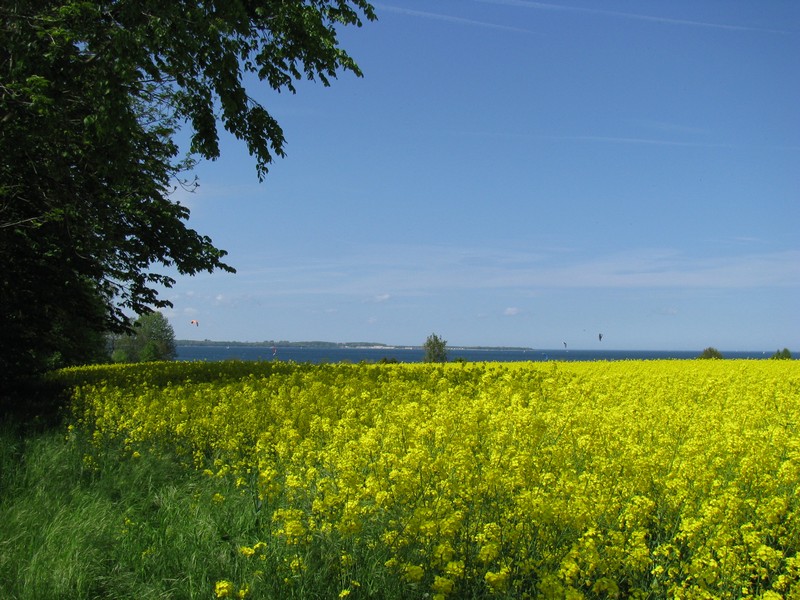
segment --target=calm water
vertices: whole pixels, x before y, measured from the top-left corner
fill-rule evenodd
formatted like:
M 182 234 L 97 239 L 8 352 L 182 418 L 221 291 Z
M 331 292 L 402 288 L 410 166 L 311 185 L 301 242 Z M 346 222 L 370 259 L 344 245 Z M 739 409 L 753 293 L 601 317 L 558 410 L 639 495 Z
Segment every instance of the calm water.
M 418 348 L 334 348 L 330 349 L 291 347 L 251 346 L 190 346 L 178 345 L 178 360 L 190 361 L 195 360 L 214 361 L 230 359 L 249 360 L 275 360 L 316 363 L 359 362 L 376 362 L 383 358 L 389 358 L 408 363 L 422 362 L 425 350 Z M 471 362 L 478 361 L 516 362 L 521 361 L 568 361 L 690 359 L 695 358 L 703 351 L 650 351 L 580 350 L 563 349 L 543 350 L 484 350 L 447 348 L 450 361 L 461 358 Z M 739 358 L 758 359 L 769 358 L 773 353 L 759 352 L 722 352 L 724 358 Z

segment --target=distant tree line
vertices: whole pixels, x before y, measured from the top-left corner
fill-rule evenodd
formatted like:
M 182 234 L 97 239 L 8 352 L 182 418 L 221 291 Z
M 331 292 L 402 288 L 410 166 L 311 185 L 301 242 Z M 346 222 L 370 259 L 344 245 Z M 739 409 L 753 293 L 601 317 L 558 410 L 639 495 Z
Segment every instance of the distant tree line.
M 723 357 L 722 353 L 717 349 L 713 347 L 706 347 L 698 358 L 703 359 L 722 359 Z M 791 351 L 787 348 L 782 349 L 784 350 L 779 350 L 770 357 L 773 359 L 792 359 Z
M 146 362 L 168 360 L 175 360 L 177 353 L 174 330 L 162 313 L 158 312 L 154 312 L 140 316 L 133 324 L 132 333 L 114 334 L 110 339 L 110 357 L 113 362 Z
M 178 340 L 175 342 L 179 345 L 206 347 L 230 346 L 245 347 L 259 347 L 272 346 L 286 348 L 318 348 L 322 349 L 341 348 L 355 348 L 372 347 L 376 348 L 387 347 L 389 345 L 372 342 L 342 342 L 308 341 L 293 342 L 286 340 L 268 340 L 253 342 L 231 341 L 215 341 L 206 339 L 204 340 Z

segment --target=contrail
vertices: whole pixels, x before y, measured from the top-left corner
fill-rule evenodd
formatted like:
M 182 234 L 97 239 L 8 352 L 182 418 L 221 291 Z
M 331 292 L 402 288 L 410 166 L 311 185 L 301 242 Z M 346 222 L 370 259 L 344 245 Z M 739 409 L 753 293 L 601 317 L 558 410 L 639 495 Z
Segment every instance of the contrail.
M 374 4 L 376 9 L 415 17 L 444 21 L 465 25 L 476 26 L 487 28 L 530 34 L 537 32 L 521 28 L 459 17 L 455 16 L 403 8 L 389 5 Z
M 732 31 L 747 31 L 785 34 L 798 33 L 792 31 L 769 28 L 735 25 L 683 19 L 678 19 L 640 14 L 581 7 L 576 7 L 526 0 L 473 0 L 482 3 L 520 7 L 541 10 L 582 13 L 600 15 L 612 17 L 684 26 L 720 29 Z

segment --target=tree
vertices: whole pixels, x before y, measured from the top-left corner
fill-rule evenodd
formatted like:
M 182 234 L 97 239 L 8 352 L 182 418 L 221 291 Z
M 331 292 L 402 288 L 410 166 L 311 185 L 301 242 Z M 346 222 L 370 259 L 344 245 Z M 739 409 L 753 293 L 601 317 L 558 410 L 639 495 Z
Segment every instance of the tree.
M 776 353 L 770 358 L 774 359 L 785 360 L 789 360 L 793 358 L 790 351 L 787 347 L 782 350 L 776 351 Z
M 424 362 L 446 362 L 447 358 L 446 341 L 434 333 L 426 339 L 424 346 L 425 351 Z
M 0 355 L 0 384 L 55 365 L 90 361 L 92 352 L 76 340 L 128 328 L 127 310 L 139 314 L 171 304 L 159 296 L 155 286 L 170 287 L 175 279 L 156 270 L 160 265 L 184 274 L 234 269 L 222 261 L 226 253 L 186 225 L 190 211 L 170 197 L 177 184 L 191 186 L 189 172 L 195 161 L 219 156 L 218 123 L 245 143 L 254 159 L 258 176 L 263 179 L 274 156 L 284 156 L 284 136 L 279 124 L 250 94 L 245 77 L 255 78 L 273 90 L 295 92 L 294 82 L 306 78 L 327 85 L 343 70 L 362 75 L 354 60 L 338 46 L 337 29 L 376 18 L 367 0 L 179 0 L 172 2 L 145 0 L 11 0 L 0 5 L 0 256 L 4 268 L 0 284 L 0 328 L 4 338 Z M 190 146 L 183 156 L 175 139 L 182 125 L 189 130 Z
M 723 357 L 720 351 L 713 347 L 708 347 L 703 350 L 701 354 L 698 358 L 703 359 L 722 359 Z
M 177 354 L 174 331 L 167 319 L 162 313 L 155 311 L 141 316 L 133 323 L 133 331 L 117 335 L 112 338 L 112 359 L 116 362 L 144 362 L 166 360 L 174 360 Z

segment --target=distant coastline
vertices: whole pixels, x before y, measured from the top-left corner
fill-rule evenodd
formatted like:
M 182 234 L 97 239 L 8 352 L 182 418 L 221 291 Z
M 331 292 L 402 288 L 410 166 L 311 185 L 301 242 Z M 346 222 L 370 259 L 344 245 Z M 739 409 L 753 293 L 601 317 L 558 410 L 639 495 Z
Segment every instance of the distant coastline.
M 384 361 L 410 363 L 423 362 L 425 358 L 425 349 L 421 346 L 404 346 L 370 342 L 352 342 L 342 343 L 313 341 L 295 342 L 267 340 L 256 342 L 176 340 L 177 360 L 202 360 L 206 361 L 227 360 L 290 361 L 301 363 L 380 362 Z M 565 348 L 541 349 L 479 346 L 475 347 L 447 346 L 449 361 L 484 362 L 600 361 L 636 360 L 697 359 L 702 352 L 689 350 L 673 351 L 593 349 L 569 349 Z M 722 351 L 723 359 L 764 359 L 772 357 L 772 353 L 762 352 Z
M 421 349 L 423 346 L 403 345 L 395 345 L 373 342 L 338 342 L 310 341 L 292 342 L 284 340 L 269 340 L 254 342 L 228 341 L 215 341 L 207 339 L 203 340 L 175 340 L 176 346 L 193 347 L 271 347 L 282 348 L 347 349 Z M 534 351 L 532 347 L 502 346 L 448 346 L 448 349 L 458 350 L 491 351 Z

